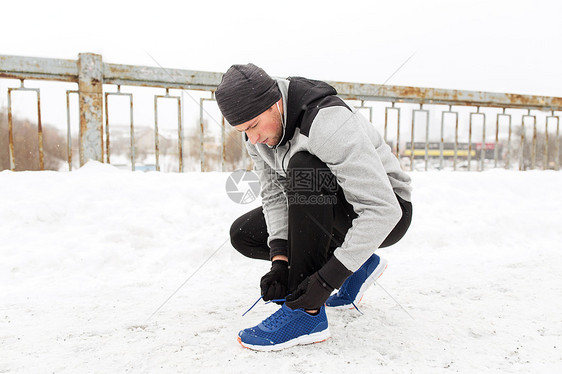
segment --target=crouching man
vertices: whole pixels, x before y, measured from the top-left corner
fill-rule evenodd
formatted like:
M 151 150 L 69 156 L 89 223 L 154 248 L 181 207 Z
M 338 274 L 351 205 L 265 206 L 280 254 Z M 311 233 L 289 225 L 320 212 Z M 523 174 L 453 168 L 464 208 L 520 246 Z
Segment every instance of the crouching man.
M 412 212 L 410 177 L 400 169 L 399 162 L 372 124 L 337 96 L 336 90 L 327 83 L 303 78 L 273 79 L 262 69 L 252 64 L 232 66 L 224 75 L 216 91 L 217 103 L 226 120 L 239 131 L 245 133 L 246 147 L 254 162 L 261 186 L 262 206 L 243 215 L 234 222 L 230 231 L 232 245 L 246 257 L 271 261 L 271 270 L 261 278 L 260 287 L 264 300 L 275 300 L 282 307 L 258 325 L 240 332 L 238 340 L 245 347 L 258 350 L 277 350 L 300 344 L 320 342 L 330 337 L 325 307 L 350 307 L 359 301 L 365 291 L 383 273 L 387 262 L 374 253 L 376 249 L 394 244 L 404 236 L 410 224 Z

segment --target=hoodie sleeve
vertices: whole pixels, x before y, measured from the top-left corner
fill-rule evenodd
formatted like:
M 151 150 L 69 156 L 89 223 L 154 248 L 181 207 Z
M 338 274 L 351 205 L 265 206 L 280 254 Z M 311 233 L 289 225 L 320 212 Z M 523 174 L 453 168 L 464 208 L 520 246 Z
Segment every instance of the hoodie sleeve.
M 262 199 L 262 206 L 269 236 L 267 245 L 270 247 L 270 259 L 277 255 L 288 255 L 288 247 L 287 243 L 288 235 L 288 207 L 286 197 L 284 191 L 287 187 L 287 180 L 275 172 L 258 154 L 256 147 L 246 140 L 246 148 L 254 163 L 254 172 L 258 175 L 260 183 L 260 195 Z
M 319 111 L 311 126 L 309 137 L 309 152 L 315 155 L 327 165 L 335 176 L 344 193 L 346 200 L 350 203 L 357 214 L 340 247 L 335 250 L 334 255 L 328 263 L 323 276 L 329 278 L 331 273 L 340 273 L 331 279 L 325 280 L 336 289 L 350 273 L 356 271 L 376 250 L 400 220 L 402 212 L 390 182 L 385 166 L 399 167 L 398 161 L 392 154 L 390 148 L 370 123 L 359 114 L 342 107 L 328 107 Z

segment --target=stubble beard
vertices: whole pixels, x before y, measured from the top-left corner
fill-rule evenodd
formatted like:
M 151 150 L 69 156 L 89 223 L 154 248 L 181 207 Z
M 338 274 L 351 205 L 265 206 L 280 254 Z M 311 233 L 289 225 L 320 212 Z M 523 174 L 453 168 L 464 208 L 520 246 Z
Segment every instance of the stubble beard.
M 275 115 L 276 126 L 278 129 L 273 139 L 272 138 L 273 147 L 278 145 L 281 140 L 281 138 L 283 134 L 283 124 L 281 119 L 281 115 L 278 111 L 276 117 Z

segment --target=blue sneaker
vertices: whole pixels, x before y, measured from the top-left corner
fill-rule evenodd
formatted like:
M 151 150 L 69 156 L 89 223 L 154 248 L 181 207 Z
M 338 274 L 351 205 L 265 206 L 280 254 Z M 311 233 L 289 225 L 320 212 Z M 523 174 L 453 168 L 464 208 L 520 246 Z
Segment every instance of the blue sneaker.
M 323 305 L 318 314 L 313 316 L 307 313 L 302 309 L 292 309 L 283 304 L 281 308 L 256 326 L 239 332 L 238 341 L 243 347 L 255 350 L 264 351 L 280 350 L 297 345 L 301 345 L 315 343 L 324 341 L 331 336 L 325 311 L 325 307 Z
M 383 273 L 387 267 L 388 261 L 379 257 L 378 255 L 373 254 L 357 271 L 347 278 L 336 294 L 331 295 L 326 302 L 326 306 L 335 308 L 348 309 L 351 305 L 358 304 L 361 300 L 365 292 Z

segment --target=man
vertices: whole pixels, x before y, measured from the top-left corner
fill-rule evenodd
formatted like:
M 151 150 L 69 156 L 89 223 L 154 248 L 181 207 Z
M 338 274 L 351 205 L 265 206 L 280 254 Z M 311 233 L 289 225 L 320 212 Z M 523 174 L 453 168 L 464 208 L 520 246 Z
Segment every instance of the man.
M 373 251 L 397 242 L 406 232 L 410 224 L 412 212 L 410 178 L 401 169 L 398 161 L 371 123 L 336 96 L 336 90 L 326 83 L 298 77 L 274 80 L 262 69 L 252 64 L 232 66 L 224 75 L 216 91 L 216 99 L 223 116 L 237 130 L 245 133 L 247 149 L 255 164 L 254 170 L 260 178 L 262 205 L 237 219 L 231 227 L 231 242 L 238 251 L 248 257 L 272 261 L 271 270 L 262 277 L 260 284 L 263 299 L 282 303 L 281 308 L 257 326 L 241 331 L 237 340 L 245 347 L 258 350 L 277 350 L 300 344 L 320 342 L 330 337 L 325 307 L 349 307 L 359 301 L 363 293 L 383 272 L 387 264 Z M 338 293 L 331 295 L 333 289 L 339 289 Z

